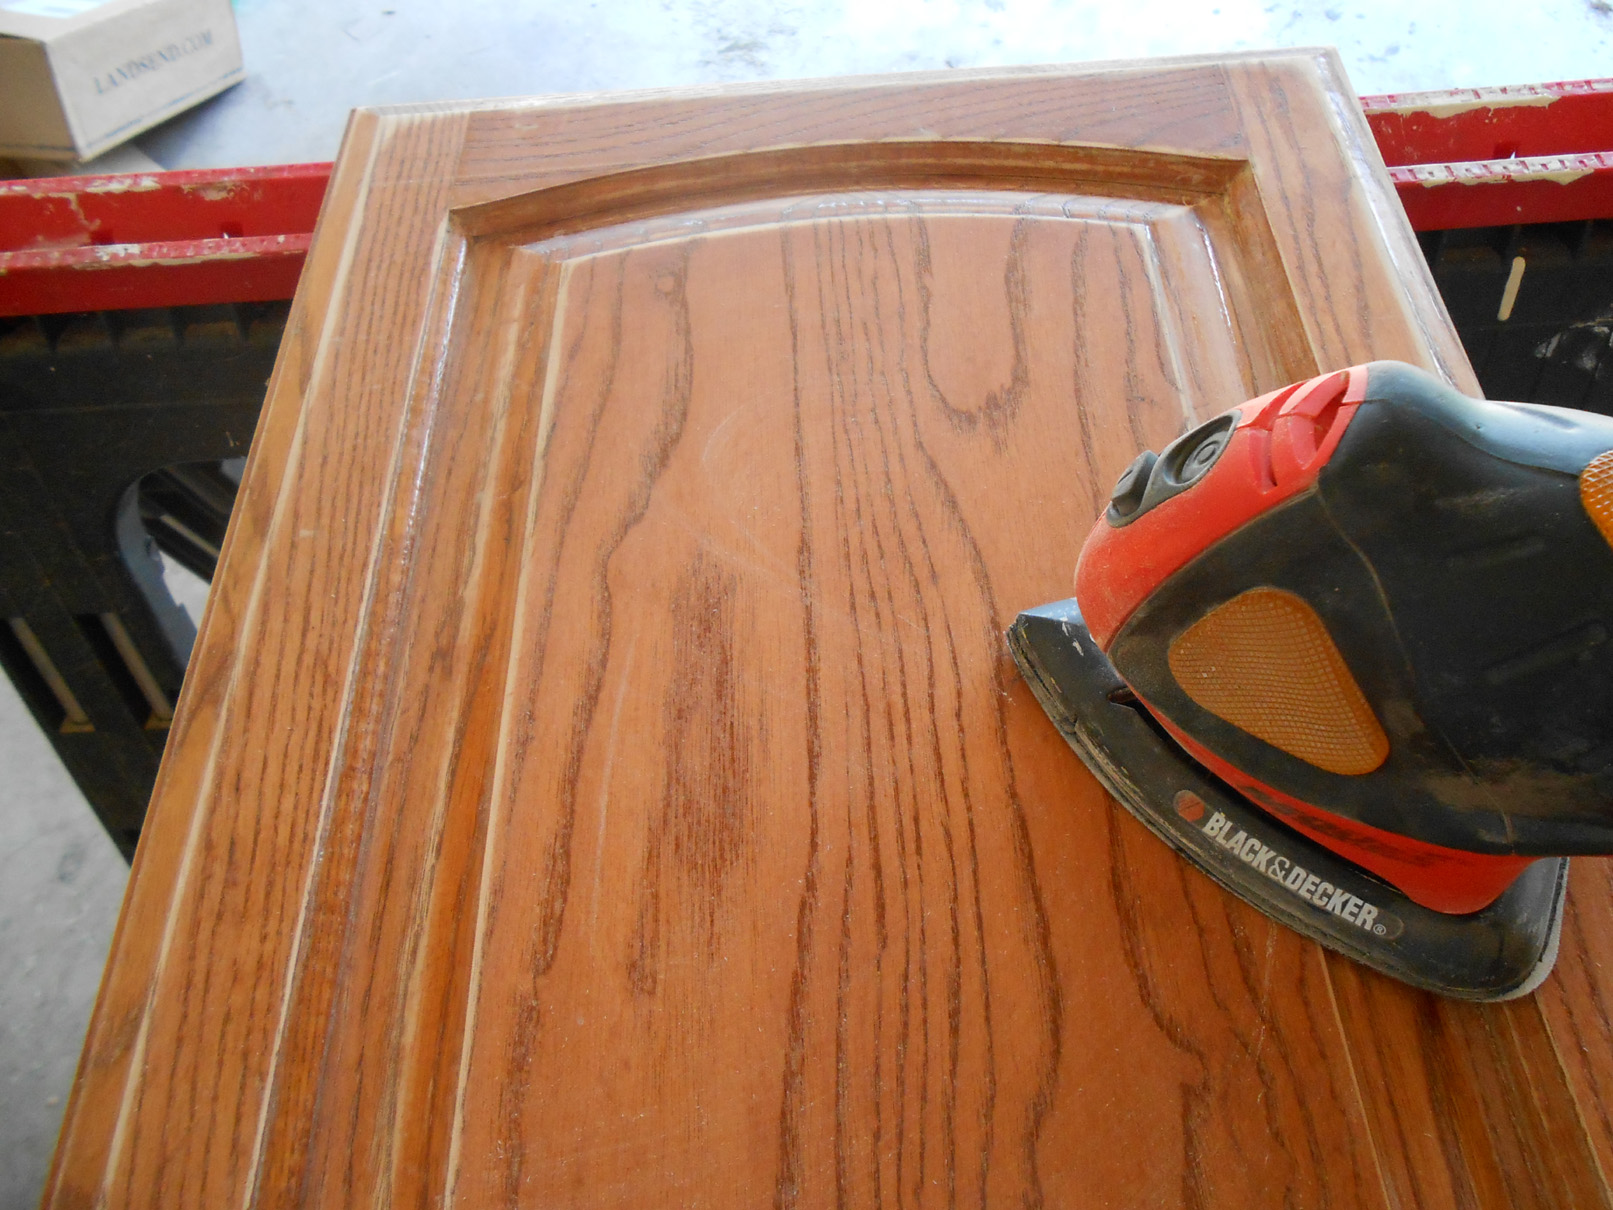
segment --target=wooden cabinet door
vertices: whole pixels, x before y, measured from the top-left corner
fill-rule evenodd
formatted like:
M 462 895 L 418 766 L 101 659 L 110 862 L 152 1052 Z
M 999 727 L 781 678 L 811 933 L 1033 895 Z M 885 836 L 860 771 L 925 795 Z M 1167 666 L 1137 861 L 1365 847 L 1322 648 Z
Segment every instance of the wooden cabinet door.
M 350 128 L 295 306 L 141 849 L 49 1190 L 54 1207 L 1422 1206 L 1602 1204 L 1609 1133 L 1594 1094 L 1613 1053 L 1601 1004 L 1607 909 L 1570 919 L 1564 968 L 1540 997 L 1489 1009 L 1434 1001 L 1331 957 L 1210 885 L 1108 801 L 1017 679 L 1001 635 L 1019 609 L 1068 595 L 1077 548 L 1119 470 L 1199 418 L 1289 381 L 1368 358 L 1401 358 L 1476 388 L 1334 55 L 1290 51 L 1267 56 L 360 111 Z

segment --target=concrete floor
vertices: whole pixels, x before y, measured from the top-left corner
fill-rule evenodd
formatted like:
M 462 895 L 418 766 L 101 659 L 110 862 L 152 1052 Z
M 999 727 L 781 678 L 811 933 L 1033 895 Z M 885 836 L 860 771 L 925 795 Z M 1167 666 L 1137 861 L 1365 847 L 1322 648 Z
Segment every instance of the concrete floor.
M 79 1046 L 122 895 L 127 868 L 8 683 L 0 677 L 0 769 L 6 771 L 0 797 L 0 999 L 0 1206 L 21 1209 L 37 1199 L 74 1071 Z
M 332 159 L 349 109 L 356 105 L 858 73 L 1215 52 L 1275 46 L 1338 45 L 1357 91 L 1371 93 L 1582 78 L 1613 73 L 1613 5 L 1606 0 L 1356 0 L 888 0 L 761 3 L 756 0 L 651 0 L 434 3 L 421 0 L 236 0 L 249 77 L 240 86 L 89 166 L 93 169 L 180 168 Z M 0 678 L 0 982 L 0 1210 L 21 1210 L 37 1201 L 128 872 L 11 690 Z M 180 596 L 199 610 L 202 586 L 192 583 Z

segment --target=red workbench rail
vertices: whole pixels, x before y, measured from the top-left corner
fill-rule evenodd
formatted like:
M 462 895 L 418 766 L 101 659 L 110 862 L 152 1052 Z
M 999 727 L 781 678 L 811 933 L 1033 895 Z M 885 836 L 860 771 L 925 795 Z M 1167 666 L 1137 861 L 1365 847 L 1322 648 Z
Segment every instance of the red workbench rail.
M 327 164 L 0 181 L 0 316 L 287 299 L 293 294 L 331 172 Z
M 329 163 L 288 166 L 0 182 L 0 316 L 285 299 L 292 296 L 329 178 Z M 1365 113 L 1413 228 L 1434 230 L 1613 217 L 1613 79 L 1363 97 Z
M 1613 79 L 1599 79 L 1545 84 L 1367 96 L 1360 98 L 1385 163 L 1394 166 L 1443 162 L 1495 161 L 1569 153 L 1613 150 Z
M 1613 80 L 1600 79 L 1546 84 L 1362 97 L 1367 118 L 1411 224 L 1419 231 L 1613 217 Z

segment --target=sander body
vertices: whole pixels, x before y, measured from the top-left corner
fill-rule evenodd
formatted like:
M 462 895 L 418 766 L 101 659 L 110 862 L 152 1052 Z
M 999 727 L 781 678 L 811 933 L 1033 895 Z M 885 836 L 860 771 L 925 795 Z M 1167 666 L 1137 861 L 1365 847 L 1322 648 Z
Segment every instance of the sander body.
M 1203 872 L 1270 916 L 1354 959 L 1421 988 L 1474 1001 L 1511 998 L 1537 987 L 1554 962 L 1570 855 L 1613 853 L 1613 418 L 1563 409 L 1469 399 L 1423 371 L 1380 361 L 1327 374 L 1241 404 L 1128 466 L 1080 553 L 1073 598 L 1022 613 L 1008 634 L 1015 661 L 1049 716 L 1114 797 Z

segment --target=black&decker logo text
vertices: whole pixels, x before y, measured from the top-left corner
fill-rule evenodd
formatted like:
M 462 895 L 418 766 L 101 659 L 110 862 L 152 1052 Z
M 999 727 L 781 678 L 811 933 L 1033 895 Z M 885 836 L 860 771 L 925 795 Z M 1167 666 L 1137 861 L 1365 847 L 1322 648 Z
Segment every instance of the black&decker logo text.
M 1380 909 L 1343 888 L 1337 887 L 1293 862 L 1287 857 L 1240 829 L 1234 830 L 1233 820 L 1217 810 L 1201 827 L 1204 835 L 1254 869 L 1277 883 L 1296 896 L 1368 932 L 1381 935 L 1387 931 L 1385 925 L 1379 921 Z

